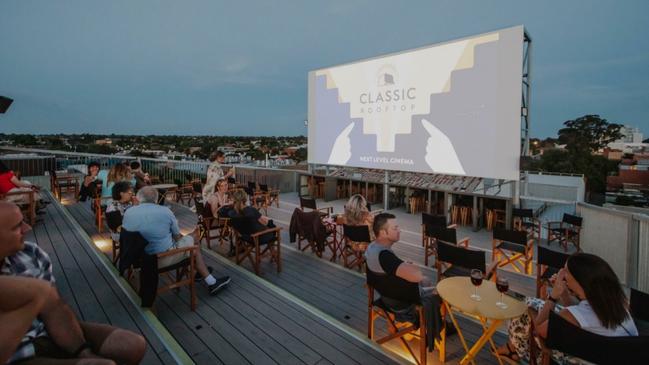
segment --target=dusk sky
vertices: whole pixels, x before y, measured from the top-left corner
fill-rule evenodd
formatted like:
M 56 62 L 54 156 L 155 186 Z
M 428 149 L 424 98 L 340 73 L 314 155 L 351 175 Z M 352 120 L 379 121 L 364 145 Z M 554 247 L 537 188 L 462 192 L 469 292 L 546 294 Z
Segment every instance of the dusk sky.
M 564 121 L 588 114 L 598 114 L 612 122 L 638 126 L 649 138 L 649 1 L 525 1 L 521 0 L 503 1 L 405 1 L 353 0 L 327 1 L 87 1 L 55 1 L 7 0 L 0 2 L 0 94 L 16 99 L 7 114 L 0 114 L 0 133 L 88 133 L 226 135 L 306 135 L 307 95 L 307 72 L 311 70 L 522 24 L 533 38 L 531 120 L 533 137 L 555 136 Z

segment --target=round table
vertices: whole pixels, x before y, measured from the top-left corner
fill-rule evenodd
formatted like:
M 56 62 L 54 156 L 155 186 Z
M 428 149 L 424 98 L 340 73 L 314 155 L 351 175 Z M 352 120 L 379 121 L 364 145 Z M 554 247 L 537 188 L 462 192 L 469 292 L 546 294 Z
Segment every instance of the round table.
M 526 311 L 527 307 L 525 303 L 503 294 L 503 302 L 509 306 L 505 309 L 498 308 L 495 303 L 500 300 L 500 294 L 497 290 L 494 282 L 487 280 L 483 280 L 482 285 L 478 287 L 478 294 L 482 297 L 481 301 L 475 301 L 470 297 L 474 292 L 475 288 L 472 284 L 469 277 L 453 277 L 444 279 L 437 284 L 437 291 L 442 299 L 461 340 L 463 347 L 467 353 L 459 364 L 473 363 L 475 357 L 484 345 L 489 341 L 494 351 L 496 347 L 491 338 L 497 329 L 504 320 L 520 317 Z M 453 314 L 453 310 L 460 312 L 478 319 L 483 324 L 483 334 L 473 346 L 469 349 Z M 498 361 L 502 364 L 501 359 L 496 355 Z

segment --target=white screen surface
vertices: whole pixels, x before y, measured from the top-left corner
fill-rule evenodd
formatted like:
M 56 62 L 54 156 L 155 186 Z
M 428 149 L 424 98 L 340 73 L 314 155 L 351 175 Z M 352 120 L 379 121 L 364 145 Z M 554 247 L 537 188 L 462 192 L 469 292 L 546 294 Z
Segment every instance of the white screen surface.
M 415 172 L 449 174 L 515 180 L 519 180 L 520 132 L 523 26 L 506 29 L 426 47 L 325 69 L 309 72 L 309 126 L 308 163 L 385 169 Z

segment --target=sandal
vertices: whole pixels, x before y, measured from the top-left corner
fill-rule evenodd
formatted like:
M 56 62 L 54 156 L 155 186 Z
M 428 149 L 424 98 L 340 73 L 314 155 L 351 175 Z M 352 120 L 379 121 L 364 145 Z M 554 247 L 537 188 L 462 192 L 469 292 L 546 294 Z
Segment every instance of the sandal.
M 520 362 L 520 358 L 514 348 L 513 350 L 508 340 L 506 346 L 507 353 L 498 353 L 496 354 L 492 349 L 492 354 L 493 352 L 494 356 L 499 357 L 506 362 L 510 364 L 519 364 Z M 496 352 L 498 352 L 498 349 L 496 349 Z

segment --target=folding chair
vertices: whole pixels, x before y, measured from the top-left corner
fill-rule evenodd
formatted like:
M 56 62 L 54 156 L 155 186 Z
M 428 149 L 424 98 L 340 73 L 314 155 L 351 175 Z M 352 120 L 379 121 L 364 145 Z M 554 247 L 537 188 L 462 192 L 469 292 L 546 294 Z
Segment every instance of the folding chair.
M 511 264 L 515 271 L 530 275 L 532 272 L 532 266 L 534 251 L 534 239 L 528 239 L 527 232 L 523 231 L 519 231 L 509 230 L 502 228 L 495 227 L 493 231 L 492 250 L 492 261 L 498 261 L 498 266 L 503 267 Z
M 300 207 L 304 212 L 305 208 L 308 208 L 314 210 L 320 211 L 321 216 L 327 216 L 333 214 L 333 208 L 334 207 L 330 206 L 319 208 L 317 208 L 316 202 L 317 201 L 313 198 L 300 197 Z
M 119 211 L 113 211 L 105 213 L 106 223 L 111 233 L 112 249 L 112 261 L 115 266 L 119 258 L 120 244 L 119 240 L 115 240 L 113 237 L 113 233 L 118 235 L 121 231 L 122 227 L 122 223 L 123 217 Z
M 422 222 L 421 226 L 422 230 L 422 247 L 426 247 L 426 243 L 431 239 L 426 233 L 426 226 L 431 226 L 453 228 L 457 228 L 457 224 L 448 224 L 447 220 L 445 215 L 437 215 L 429 214 L 424 212 L 422 215 Z
M 428 258 L 431 256 L 437 256 L 437 243 L 440 241 L 458 246 L 469 247 L 469 238 L 465 237 L 458 241 L 457 236 L 457 232 L 455 228 L 448 228 L 441 226 L 437 226 L 425 225 L 425 231 L 427 239 L 425 249 L 425 266 L 428 266 Z
M 396 312 L 383 302 L 384 292 L 379 290 L 375 286 L 379 277 L 384 276 L 383 281 L 387 275 L 366 270 L 367 279 L 368 301 L 368 339 L 376 341 L 379 345 L 395 339 L 399 339 L 401 345 L 404 350 L 411 355 L 415 363 L 419 365 L 427 365 L 426 337 L 426 331 L 424 311 L 421 305 L 415 304 L 404 309 L 406 311 L 415 310 L 417 320 L 414 323 L 410 322 L 398 322 L 395 313 Z M 388 327 L 388 334 L 380 338 L 375 338 L 375 321 L 379 318 L 384 318 Z M 394 283 L 393 287 L 411 286 L 409 291 L 418 292 L 418 285 L 415 283 L 401 282 L 396 279 L 389 277 Z M 440 351 L 440 360 L 443 361 L 444 357 L 445 330 L 442 330 L 442 341 L 435 341 L 435 345 Z M 417 355 L 411 344 L 403 337 L 407 335 L 411 335 L 416 338 L 419 348 L 419 354 Z M 375 290 L 379 291 L 382 296 L 375 300 Z
M 362 271 L 365 261 L 364 254 L 371 241 L 370 231 L 368 225 L 358 225 L 356 226 L 344 224 L 343 227 L 343 234 L 341 252 L 341 256 L 343 260 L 344 267 L 352 269 L 354 267 L 358 267 L 359 271 Z
M 538 248 L 537 267 L 536 274 L 537 272 L 536 283 L 536 296 L 539 298 L 546 298 L 547 292 L 547 287 L 551 285 L 549 280 L 554 274 L 558 273 L 560 269 L 564 267 L 566 261 L 570 255 L 562 252 L 555 251 L 545 247 L 539 246 Z
M 291 219 L 291 223 L 296 219 L 297 242 L 299 251 L 304 251 L 309 248 L 321 259 L 327 246 L 331 250 L 332 254 L 330 261 L 335 261 L 337 254 L 337 239 L 335 226 L 329 225 L 325 225 L 318 213 L 314 211 L 309 212 L 305 212 L 298 208 L 295 208 Z M 324 239 L 320 246 L 316 240 L 318 236 Z M 307 243 L 302 247 L 303 242 Z
M 211 249 L 211 241 L 215 239 L 219 239 L 219 247 L 226 241 L 233 242 L 230 224 L 230 218 L 228 217 L 213 216 L 209 203 L 204 203 L 198 198 L 194 198 L 195 205 L 198 218 L 198 222 L 204 230 L 204 234 L 201 237 L 201 241 L 204 237 L 208 249 Z
M 492 262 L 488 267 L 486 264 L 486 255 L 485 251 L 473 250 L 442 242 L 438 242 L 436 263 L 437 277 L 438 282 L 445 278 L 457 276 L 470 276 L 472 270 L 476 269 L 482 271 L 487 280 L 495 277 L 497 266 L 497 262 Z
M 261 189 L 257 189 L 253 190 L 253 194 L 250 195 L 250 202 L 251 206 L 252 206 L 258 210 L 262 210 L 262 208 L 267 216 L 267 212 L 269 204 L 270 199 L 268 191 L 262 191 Z
M 649 336 L 649 294 L 635 289 L 631 288 L 630 293 L 630 311 L 632 315 L 635 322 L 640 335 Z
M 56 198 L 61 201 L 63 193 L 67 193 L 72 192 L 74 196 L 76 200 L 79 189 L 77 177 L 69 176 L 57 176 L 56 170 L 49 170 L 50 177 L 50 181 L 52 190 Z
M 532 209 L 519 209 L 515 208 L 512 210 L 513 224 L 513 229 L 521 231 L 525 231 L 532 237 L 536 236 L 538 242 L 540 242 L 541 236 L 541 221 L 535 218 Z
M 137 232 L 132 232 L 122 229 L 120 236 L 120 260 L 119 269 L 121 274 L 128 269 L 127 279 L 131 279 L 133 269 L 140 269 L 140 284 L 139 293 L 142 300 L 142 306 L 152 306 L 155 297 L 170 290 L 178 290 L 184 286 L 188 286 L 190 294 L 190 309 L 195 312 L 196 304 L 195 277 L 196 273 L 196 257 L 199 246 L 195 245 L 187 247 L 173 249 L 154 255 L 145 254 L 143 249 L 147 241 Z M 160 268 L 158 264 L 159 259 L 180 254 L 187 256 L 175 264 Z M 129 250 L 140 251 L 140 257 L 132 258 L 128 267 L 123 258 L 130 256 Z M 160 285 L 159 277 L 162 275 L 166 276 L 170 282 L 165 285 Z M 175 277 L 170 276 L 175 269 Z
M 105 201 L 111 197 L 102 197 L 102 185 L 98 184 L 96 190 L 96 194 L 92 202 L 92 206 L 95 213 L 95 222 L 97 226 L 98 232 L 101 233 L 103 228 L 103 219 L 105 215 L 106 207 Z
M 260 276 L 260 266 L 262 257 L 269 256 L 271 262 L 275 263 L 277 267 L 277 273 L 281 272 L 281 258 L 280 254 L 281 240 L 281 227 L 269 228 L 259 232 L 252 232 L 247 217 L 232 217 L 231 224 L 236 238 L 235 243 L 235 260 L 237 264 L 241 264 L 246 258 L 249 259 L 256 274 Z M 262 244 L 265 248 L 261 249 Z
M 194 196 L 194 189 L 193 184 L 190 182 L 182 185 L 179 189 L 176 195 L 176 202 L 178 202 L 182 204 L 187 204 L 185 205 L 189 206 L 191 201 Z
M 549 316 L 547 334 L 546 338 L 540 341 L 542 345 L 542 364 L 551 364 L 552 350 L 556 350 L 568 355 L 590 362 L 602 365 L 633 364 L 649 364 L 649 336 L 622 336 L 616 337 L 599 335 L 585 330 L 570 323 L 557 314 L 551 311 Z
M 565 251 L 567 251 L 568 244 L 571 243 L 576 247 L 577 251 L 580 251 L 580 233 L 583 221 L 582 217 L 564 213 L 561 222 L 547 222 L 546 227 L 547 229 L 548 245 L 557 240 L 562 245 Z
M 31 191 L 25 191 L 9 192 L 4 194 L 0 194 L 0 200 L 10 201 L 15 203 L 20 209 L 29 224 L 33 226 L 36 222 L 36 206 L 35 193 L 32 189 Z
M 280 191 L 277 189 L 269 189 L 268 185 L 266 184 L 259 184 L 259 188 L 261 192 L 266 193 L 267 201 L 266 206 L 270 206 L 274 203 L 275 203 L 277 208 L 279 208 L 279 195 Z

